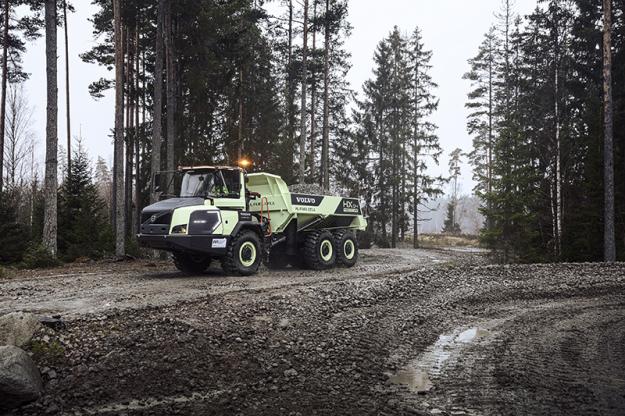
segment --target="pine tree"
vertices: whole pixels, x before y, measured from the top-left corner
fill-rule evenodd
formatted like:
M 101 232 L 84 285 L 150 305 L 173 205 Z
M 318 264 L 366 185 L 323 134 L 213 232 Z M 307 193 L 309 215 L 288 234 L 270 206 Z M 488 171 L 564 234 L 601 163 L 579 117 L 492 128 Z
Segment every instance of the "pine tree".
M 491 27 L 479 48 L 478 54 L 468 62 L 471 68 L 463 77 L 471 82 L 471 88 L 466 106 L 470 111 L 467 122 L 467 131 L 473 138 L 473 149 L 468 156 L 473 168 L 473 178 L 476 183 L 474 191 L 477 196 L 484 199 L 492 190 L 493 151 L 495 135 L 494 90 L 497 75 L 495 66 L 496 44 L 495 28 Z M 487 224 L 487 229 L 493 226 Z
M 419 213 L 420 208 L 430 200 L 442 194 L 440 186 L 442 178 L 433 176 L 427 173 L 428 164 L 432 162 L 437 163 L 442 151 L 436 131 L 437 126 L 429 119 L 438 107 L 438 99 L 433 95 L 437 85 L 430 76 L 432 52 L 425 49 L 420 29 L 416 28 L 410 40 L 411 60 L 411 70 L 412 111 L 410 117 L 413 122 L 410 142 L 412 174 L 411 182 L 412 186 L 411 198 L 412 202 L 411 208 L 413 217 L 413 247 L 418 249 L 418 235 Z
M 44 197 L 45 203 L 43 237 L 43 245 L 53 258 L 57 256 L 57 188 L 58 184 L 57 175 L 57 156 L 58 138 L 57 131 L 58 101 L 57 78 L 57 0 L 45 0 L 46 45 L 47 83 L 47 108 L 45 183 Z
M 614 212 L 614 183 L 613 128 L 612 63 L 612 0 L 603 0 L 603 80 L 604 102 L 604 192 L 605 196 L 604 209 L 604 261 L 613 263 L 616 259 L 615 247 Z
M 435 133 L 436 127 L 431 121 L 430 117 L 437 107 L 438 101 L 432 93 L 436 85 L 429 76 L 431 52 L 425 50 L 419 31 L 409 38 L 401 35 L 397 27 L 391 34 L 380 42 L 375 52 L 374 78 L 363 85 L 364 99 L 358 102 L 352 117 L 354 126 L 346 133 L 344 144 L 336 149 L 341 161 L 349 161 L 336 176 L 345 187 L 358 190 L 358 195 L 364 197 L 371 219 L 369 232 L 374 234 L 378 244 L 382 246 L 395 246 L 404 234 L 409 223 L 408 212 L 415 214 L 413 224 L 418 225 L 418 209 L 430 199 L 441 193 L 439 184 L 442 179 L 428 174 L 426 170 L 432 161 L 436 163 L 441 151 L 438 139 Z M 357 173 L 358 177 L 349 179 L 349 170 Z M 417 226 L 413 232 L 418 240 Z M 390 239 L 387 237 L 390 224 Z M 413 120 L 412 124 L 404 121 Z
M 124 93 L 124 72 L 123 63 L 124 59 L 121 0 L 113 0 L 114 30 L 115 52 L 115 117 L 114 140 L 114 164 L 113 168 L 114 174 L 114 196 L 113 203 L 114 207 L 115 253 L 118 256 L 125 256 L 125 240 L 126 232 L 125 203 L 124 168 L 123 164 L 124 158 L 124 117 L 123 113 Z
M 78 147 L 74 153 L 73 160 L 66 178 L 59 191 L 59 253 L 66 261 L 72 261 L 79 257 L 98 258 L 110 249 L 110 234 L 105 217 L 104 202 L 99 196 L 97 187 L 93 182 L 88 156 L 79 142 Z

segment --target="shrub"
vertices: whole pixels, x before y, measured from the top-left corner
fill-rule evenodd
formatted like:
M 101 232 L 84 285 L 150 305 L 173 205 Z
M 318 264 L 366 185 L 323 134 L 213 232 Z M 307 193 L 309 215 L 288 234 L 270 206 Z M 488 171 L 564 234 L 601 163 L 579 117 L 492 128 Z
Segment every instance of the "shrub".
M 28 247 L 30 238 L 30 230 L 26 225 L 14 222 L 8 223 L 0 224 L 0 247 L 4 247 L 0 252 L 0 262 L 5 263 L 17 263 L 22 260 L 24 253 Z
M 57 266 L 61 264 L 61 262 L 53 256 L 51 254 L 47 249 L 40 244 L 30 246 L 24 254 L 22 263 L 20 267 L 29 269 L 46 268 Z

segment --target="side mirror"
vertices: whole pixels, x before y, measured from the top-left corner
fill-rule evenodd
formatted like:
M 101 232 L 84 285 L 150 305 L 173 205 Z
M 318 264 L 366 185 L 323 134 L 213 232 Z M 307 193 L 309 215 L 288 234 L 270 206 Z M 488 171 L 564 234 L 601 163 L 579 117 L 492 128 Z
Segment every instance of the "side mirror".
M 156 173 L 153 178 L 153 192 L 156 193 L 161 192 L 161 180 L 160 173 Z

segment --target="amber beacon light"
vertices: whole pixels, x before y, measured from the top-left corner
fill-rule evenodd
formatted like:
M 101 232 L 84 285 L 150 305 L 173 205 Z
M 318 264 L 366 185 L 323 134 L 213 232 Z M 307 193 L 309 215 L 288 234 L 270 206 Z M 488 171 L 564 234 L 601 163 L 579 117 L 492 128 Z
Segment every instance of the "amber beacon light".
M 253 163 L 249 160 L 244 158 L 238 161 L 238 166 L 242 168 L 247 168 L 251 166 L 252 164 Z

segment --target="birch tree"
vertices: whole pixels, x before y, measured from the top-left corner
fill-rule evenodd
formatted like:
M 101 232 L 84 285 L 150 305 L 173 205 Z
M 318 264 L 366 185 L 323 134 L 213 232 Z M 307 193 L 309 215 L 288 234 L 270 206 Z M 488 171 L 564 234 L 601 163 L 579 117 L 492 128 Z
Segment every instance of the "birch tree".
M 23 84 L 18 84 L 9 86 L 7 100 L 5 161 L 6 181 L 12 188 L 24 186 L 26 177 L 26 172 L 30 166 L 28 158 L 32 154 L 34 146 L 34 135 L 31 128 L 32 122 L 33 109 L 29 104 L 25 94 Z

